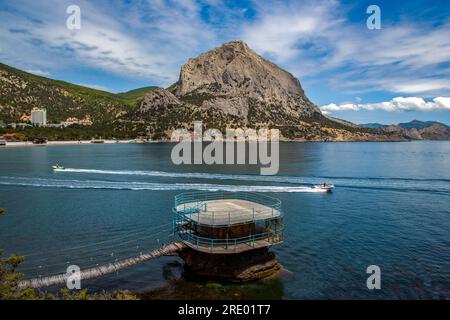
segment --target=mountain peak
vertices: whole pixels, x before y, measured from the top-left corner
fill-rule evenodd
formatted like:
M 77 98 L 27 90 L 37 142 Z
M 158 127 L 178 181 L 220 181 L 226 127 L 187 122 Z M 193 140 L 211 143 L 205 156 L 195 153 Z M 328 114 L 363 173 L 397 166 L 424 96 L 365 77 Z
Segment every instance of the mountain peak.
M 303 116 L 311 116 L 315 113 L 320 113 L 319 109 L 306 97 L 298 79 L 291 74 L 260 56 L 243 41 L 231 41 L 224 44 L 195 58 L 189 59 L 187 63 L 182 66 L 176 92 L 179 97 L 184 96 L 209 97 L 209 99 L 201 99 L 201 106 L 208 108 L 220 107 L 223 112 L 247 117 L 251 104 L 255 103 L 264 107 L 265 111 L 272 112 L 283 112 L 296 117 Z
M 250 49 L 248 45 L 248 44 L 241 40 L 234 40 L 232 41 L 226 42 L 221 45 L 221 47 L 225 46 L 229 46 L 234 47 L 241 50 L 245 50 Z

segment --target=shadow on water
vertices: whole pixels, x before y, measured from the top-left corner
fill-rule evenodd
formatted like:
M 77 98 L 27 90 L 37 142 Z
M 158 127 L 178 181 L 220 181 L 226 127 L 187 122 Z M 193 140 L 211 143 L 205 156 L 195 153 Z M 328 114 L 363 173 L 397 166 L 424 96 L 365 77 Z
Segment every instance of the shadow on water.
M 165 286 L 160 288 L 139 294 L 140 298 L 145 300 L 156 299 L 161 299 L 176 300 L 180 299 L 187 300 L 227 300 L 235 299 L 254 300 L 261 299 L 270 300 L 278 300 L 283 298 L 284 294 L 284 286 L 283 281 L 291 277 L 288 271 L 282 271 L 277 277 L 246 283 L 234 283 L 215 281 L 207 281 L 191 277 L 185 273 L 182 262 L 170 262 L 165 265 L 163 269 L 163 275 L 167 282 Z

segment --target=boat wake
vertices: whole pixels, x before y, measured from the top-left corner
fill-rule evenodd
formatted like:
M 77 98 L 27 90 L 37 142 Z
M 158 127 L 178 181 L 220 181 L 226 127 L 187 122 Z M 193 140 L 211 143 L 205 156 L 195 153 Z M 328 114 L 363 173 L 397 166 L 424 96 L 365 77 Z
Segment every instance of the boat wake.
M 266 176 L 246 174 L 218 174 L 214 173 L 182 172 L 146 171 L 120 170 L 104 170 L 67 168 L 64 172 L 75 173 L 80 173 L 106 175 L 127 176 L 141 176 L 165 178 L 194 179 L 219 180 L 255 182 L 289 184 L 296 184 L 293 190 L 297 190 L 299 186 L 308 185 L 308 188 L 303 187 L 304 190 L 309 189 L 309 185 L 319 185 L 329 181 L 338 187 L 365 189 L 405 190 L 412 191 L 425 191 L 450 193 L 450 179 L 428 179 L 406 178 L 378 177 L 332 177 L 328 176 L 316 177 L 282 176 Z M 312 192 L 309 190 L 302 192 Z
M 326 192 L 325 190 L 313 189 L 309 187 L 278 186 L 232 185 L 210 184 L 171 183 L 156 183 L 120 181 L 82 180 L 63 180 L 55 179 L 33 178 L 7 177 L 0 177 L 0 185 L 31 187 L 65 188 L 70 189 L 102 189 L 125 190 L 132 190 L 136 191 L 143 190 L 163 191 L 178 190 L 220 191 L 239 192 L 247 191 L 254 192 L 294 193 L 302 192 L 321 193 Z

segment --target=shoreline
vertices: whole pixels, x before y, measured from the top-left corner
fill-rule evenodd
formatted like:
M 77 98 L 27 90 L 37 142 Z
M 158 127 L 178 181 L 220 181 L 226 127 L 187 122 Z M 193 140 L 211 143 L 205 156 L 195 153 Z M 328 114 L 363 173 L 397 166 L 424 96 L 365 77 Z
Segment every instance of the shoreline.
M 90 145 L 113 144 L 134 144 L 153 143 L 157 142 L 139 142 L 133 139 L 129 140 L 103 140 L 102 139 L 103 143 L 92 143 L 91 140 L 69 141 L 49 141 L 45 144 L 35 144 L 31 141 L 23 142 L 24 141 L 18 142 L 7 142 L 6 145 L 2 146 L 7 148 L 10 147 L 34 147 L 57 146 L 80 145 Z
M 103 140 L 102 139 L 103 143 L 92 143 L 91 140 L 71 141 L 48 141 L 47 144 L 35 144 L 31 141 L 23 142 L 8 142 L 4 145 L 0 146 L 0 149 L 5 148 L 14 147 L 12 148 L 23 147 L 34 147 L 57 146 L 63 146 L 84 145 L 125 144 L 143 144 L 176 143 L 169 140 L 140 141 L 133 139 L 129 140 Z M 450 141 L 450 140 L 368 140 L 364 141 L 360 140 L 354 140 L 344 141 L 340 140 L 336 141 L 330 141 L 312 140 L 308 141 L 302 140 L 283 140 L 279 143 L 384 143 L 409 142 L 420 141 L 431 142 Z M 222 142 L 226 142 L 225 140 Z

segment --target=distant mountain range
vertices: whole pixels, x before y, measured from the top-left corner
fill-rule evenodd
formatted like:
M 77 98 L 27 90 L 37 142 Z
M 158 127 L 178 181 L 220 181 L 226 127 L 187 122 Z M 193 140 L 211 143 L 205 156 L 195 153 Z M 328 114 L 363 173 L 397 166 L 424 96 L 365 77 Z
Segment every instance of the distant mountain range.
M 361 124 L 360 126 L 365 128 L 378 129 L 391 132 L 397 132 L 411 139 L 418 140 L 450 140 L 450 128 L 448 125 L 435 121 L 424 121 L 415 120 L 405 123 L 401 123 L 393 125 L 386 125 L 377 123 L 373 123 Z
M 434 125 L 439 125 L 445 127 L 450 127 L 440 122 L 434 121 L 426 121 L 412 120 L 412 121 L 405 123 L 393 124 L 405 129 L 412 129 L 414 128 L 418 130 L 428 128 Z M 383 128 L 389 127 L 390 125 L 383 124 L 377 123 L 369 123 L 365 124 L 360 124 L 359 126 L 366 128 L 378 129 Z
M 116 94 L 37 76 L 0 63 L 0 122 L 8 123 L 17 122 L 21 115 L 28 114 L 33 107 L 47 107 L 47 116 L 50 122 L 57 123 L 71 117 L 83 118 L 87 114 L 94 123 L 91 128 L 73 128 L 70 135 L 78 137 L 78 132 L 86 132 L 105 138 L 112 137 L 135 137 L 139 135 L 146 135 L 158 140 L 169 139 L 172 131 L 179 128 L 192 129 L 193 121 L 202 120 L 205 128 L 217 128 L 224 132 L 227 127 L 254 128 L 268 127 L 280 129 L 283 140 L 308 141 L 392 141 L 440 137 L 444 137 L 440 127 L 431 126 L 420 129 L 398 129 L 375 124 L 368 126 L 358 126 L 346 121 L 323 115 L 318 107 L 307 98 L 298 79 L 288 72 L 261 57 L 241 41 L 232 41 L 188 61 L 181 69 L 179 80 L 168 88 L 146 87 L 123 93 Z M 45 134 L 56 139 L 67 138 L 61 134 L 66 130 L 46 128 Z M 408 130 L 424 130 L 433 132 L 414 134 Z

